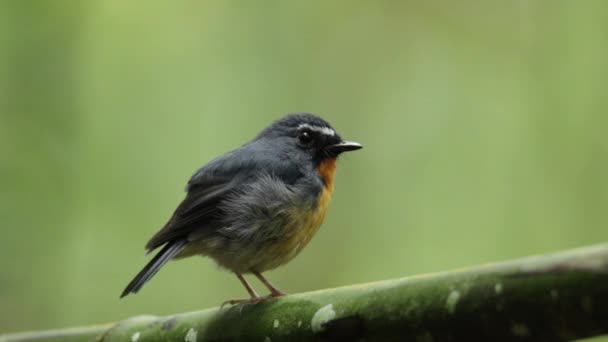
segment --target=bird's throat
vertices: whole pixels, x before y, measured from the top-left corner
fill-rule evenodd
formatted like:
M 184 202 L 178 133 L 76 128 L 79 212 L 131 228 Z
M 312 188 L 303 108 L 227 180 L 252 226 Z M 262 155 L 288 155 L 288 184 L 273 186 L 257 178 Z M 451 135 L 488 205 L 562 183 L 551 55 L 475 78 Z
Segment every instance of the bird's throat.
M 321 161 L 317 167 L 317 172 L 322 179 L 325 185 L 324 193 L 326 191 L 328 191 L 330 195 L 334 189 L 334 181 L 336 166 L 336 158 L 331 158 L 333 159 L 329 159 Z

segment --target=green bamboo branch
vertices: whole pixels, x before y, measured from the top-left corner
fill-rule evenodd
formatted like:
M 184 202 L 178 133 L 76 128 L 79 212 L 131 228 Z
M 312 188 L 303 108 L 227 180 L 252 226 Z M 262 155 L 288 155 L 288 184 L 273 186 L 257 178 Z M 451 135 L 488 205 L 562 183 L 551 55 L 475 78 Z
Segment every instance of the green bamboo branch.
M 608 334 L 608 243 L 569 251 L 442 273 L 418 276 L 293 295 L 256 304 L 212 309 L 163 317 L 151 316 L 139 316 L 106 326 L 6 335 L 0 336 L 0 341 L 220 341 L 245 340 L 249 341 L 358 340 L 457 341 L 485 340 L 490 341 L 566 341 L 604 334 Z

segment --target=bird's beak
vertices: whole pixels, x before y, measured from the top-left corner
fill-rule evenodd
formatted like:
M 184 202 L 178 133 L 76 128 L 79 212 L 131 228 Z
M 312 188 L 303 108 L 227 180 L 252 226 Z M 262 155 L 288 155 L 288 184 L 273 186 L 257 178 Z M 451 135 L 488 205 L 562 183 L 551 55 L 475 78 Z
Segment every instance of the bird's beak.
M 346 141 L 342 141 L 342 142 L 332 145 L 328 146 L 327 149 L 331 153 L 336 155 L 341 153 L 344 152 L 357 150 L 362 148 L 362 145 L 358 143 L 354 142 Z

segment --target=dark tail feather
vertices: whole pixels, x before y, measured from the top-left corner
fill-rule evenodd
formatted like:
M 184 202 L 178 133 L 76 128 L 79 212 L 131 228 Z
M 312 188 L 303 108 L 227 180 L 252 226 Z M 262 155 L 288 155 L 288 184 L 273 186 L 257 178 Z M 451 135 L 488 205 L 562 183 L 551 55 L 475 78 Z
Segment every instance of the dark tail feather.
M 162 266 L 184 249 L 186 245 L 187 241 L 184 239 L 172 241 L 166 244 L 161 251 L 156 254 L 153 258 L 134 278 L 127 286 L 119 298 L 121 298 L 131 293 L 137 293 L 146 282 L 151 279 Z

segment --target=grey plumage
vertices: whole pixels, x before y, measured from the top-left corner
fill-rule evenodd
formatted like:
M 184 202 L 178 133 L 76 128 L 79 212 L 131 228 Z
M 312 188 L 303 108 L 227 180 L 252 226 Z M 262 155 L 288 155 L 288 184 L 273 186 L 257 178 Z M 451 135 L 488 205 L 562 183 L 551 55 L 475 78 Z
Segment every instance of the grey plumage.
M 333 185 L 325 198 L 324 207 L 317 211 L 318 202 L 327 185 L 316 169 L 322 161 L 336 158 L 338 154 L 349 149 L 330 151 L 325 147 L 344 143 L 327 122 L 311 114 L 299 113 L 286 116 L 262 131 L 250 142 L 213 160 L 195 172 L 186 186 L 187 194 L 163 228 L 154 235 L 145 246 L 148 252 L 163 247 L 160 251 L 129 284 L 121 296 L 137 292 L 168 260 L 199 254 L 211 257 L 221 266 L 238 274 L 250 272 L 262 272 L 276 267 L 290 260 L 304 247 L 321 224 Z M 310 134 L 315 136 L 314 145 L 303 145 L 300 140 L 302 127 L 317 128 L 318 132 L 311 129 Z M 359 144 L 353 144 L 350 150 L 360 148 Z
M 194 232 L 188 237 L 193 241 L 203 241 L 205 253 L 217 261 L 220 266 L 238 273 L 245 273 L 253 270 L 261 272 L 277 267 L 283 263 L 268 251 L 271 246 L 280 242 L 287 237 L 297 233 L 299 226 L 294 208 L 306 211 L 316 209 L 318 195 L 322 189 L 323 185 L 321 181 L 309 182 L 304 177 L 294 184 L 289 185 L 268 173 L 260 173 L 252 181 L 245 184 L 238 190 L 233 192 L 218 205 L 223 214 L 219 227 L 211 233 L 201 230 Z
M 261 134 L 251 142 L 241 147 L 215 159 L 197 171 L 191 178 L 186 187 L 187 195 L 166 225 L 154 236 L 150 240 L 146 246 L 147 250 L 152 250 L 177 237 L 187 235 L 196 230 L 196 236 L 204 236 L 206 231 L 211 233 L 224 224 L 222 221 L 227 215 L 220 204 L 228 198 L 234 199 L 235 194 L 243 193 L 243 189 L 256 183 L 258 179 L 264 180 L 264 176 L 272 177 L 289 186 L 295 186 L 298 181 L 315 172 L 311 156 L 299 154 L 291 144 L 277 142 L 276 138 L 267 134 Z M 313 199 L 321 189 L 322 183 L 315 184 L 300 184 L 303 186 L 316 187 L 313 192 L 305 195 Z M 305 180 L 304 183 L 311 183 L 311 180 Z M 267 191 L 263 190 L 259 192 L 263 194 Z

